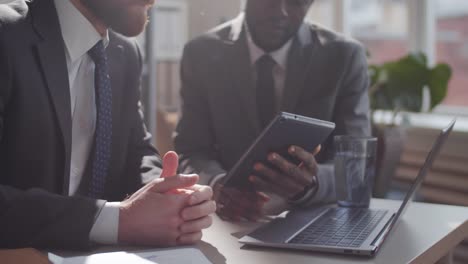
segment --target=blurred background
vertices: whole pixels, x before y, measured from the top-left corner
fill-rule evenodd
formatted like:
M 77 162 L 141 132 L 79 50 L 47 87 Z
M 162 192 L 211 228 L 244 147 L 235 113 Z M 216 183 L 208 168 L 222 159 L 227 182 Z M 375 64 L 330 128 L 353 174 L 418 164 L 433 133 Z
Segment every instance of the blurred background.
M 360 41 L 367 48 L 369 64 L 378 68 L 387 63 L 397 62 L 408 55 L 417 53 L 424 54 L 423 66 L 429 69 L 441 63 L 448 65 L 451 75 L 447 85 L 439 88 L 442 95 L 440 103 L 431 107 L 429 87 L 423 88 L 421 109 L 394 109 L 377 104 L 372 109 L 374 134 L 380 139 L 380 154 L 374 197 L 399 198 L 417 173 L 438 131 L 456 116 L 457 125 L 419 193 L 417 199 L 421 201 L 464 206 L 468 205 L 468 0 L 316 0 L 306 18 Z M 185 43 L 213 27 L 234 18 L 242 9 L 242 0 L 157 0 L 146 31 L 137 37 L 145 57 L 142 92 L 146 123 L 161 154 L 173 149 L 171 137 L 178 120 L 180 108 L 179 92 L 180 88 L 179 73 L 180 61 Z M 468 247 L 465 241 L 454 254 L 454 263 L 468 263 Z M 408 89 L 412 89 L 411 82 L 418 82 L 421 76 L 414 75 L 410 79 Z M 0 0 L 1 4 L 13 0 Z
M 456 117 L 457 123 L 454 132 L 444 148 L 417 197 L 419 201 L 468 206 L 468 19 L 468 1 L 464 0 L 316 0 L 306 18 L 360 41 L 368 50 L 369 64 L 378 66 L 397 61 L 411 53 L 421 53 L 425 55 L 428 69 L 442 62 L 450 67 L 451 75 L 442 101 L 433 108 L 427 105 L 430 100 L 428 92 L 423 93 L 421 109 L 406 111 L 402 109 L 389 109 L 376 105 L 373 110 L 374 133 L 380 140 L 380 155 L 374 197 L 400 198 L 416 175 L 438 131 Z M 154 135 L 155 144 L 162 153 L 172 149 L 171 135 L 177 122 L 180 108 L 179 91 L 179 62 L 186 42 L 211 28 L 235 17 L 242 9 L 242 0 L 159 0 L 153 11 L 150 26 L 138 39 L 147 56 L 144 95 L 147 123 Z M 454 263 L 468 263 L 468 245 L 461 245 L 454 254 Z M 414 82 L 418 81 L 419 76 L 414 76 Z
M 443 62 L 451 65 L 453 74 L 445 100 L 436 112 L 452 112 L 457 114 L 468 115 L 468 46 L 468 1 L 464 0 L 316 0 L 310 11 L 307 19 L 321 24 L 357 39 L 365 45 L 369 52 L 370 63 L 381 63 L 402 57 L 410 51 L 425 51 L 430 63 Z M 158 107 L 167 111 L 175 111 L 179 109 L 178 91 L 179 87 L 178 74 L 178 65 L 184 45 L 187 41 L 211 28 L 236 16 L 241 8 L 241 0 L 158 0 L 152 21 L 155 25 L 154 46 L 156 50 L 154 59 L 157 60 Z M 146 41 L 143 34 L 140 38 L 143 47 Z

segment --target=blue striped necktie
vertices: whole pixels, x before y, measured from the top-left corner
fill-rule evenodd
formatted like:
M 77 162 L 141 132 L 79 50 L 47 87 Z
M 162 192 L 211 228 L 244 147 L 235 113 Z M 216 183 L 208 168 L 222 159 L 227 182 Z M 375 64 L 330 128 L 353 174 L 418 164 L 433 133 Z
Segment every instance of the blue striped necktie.
M 106 181 L 106 177 L 109 171 L 111 152 L 112 128 L 112 92 L 109 73 L 107 56 L 104 45 L 102 40 L 87 52 L 95 63 L 95 82 L 96 104 L 97 109 L 96 128 L 94 140 L 94 150 L 92 162 L 92 177 L 88 191 L 88 196 L 96 199 L 103 198 Z

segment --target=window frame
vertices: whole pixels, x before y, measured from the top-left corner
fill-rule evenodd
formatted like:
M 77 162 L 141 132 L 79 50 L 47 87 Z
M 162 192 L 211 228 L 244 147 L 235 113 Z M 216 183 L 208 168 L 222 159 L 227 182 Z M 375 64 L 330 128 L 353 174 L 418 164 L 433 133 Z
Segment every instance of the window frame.
M 427 56 L 429 65 L 435 65 L 437 58 L 437 52 L 436 48 L 437 42 L 437 35 L 436 37 L 437 27 L 436 4 L 435 0 L 412 0 L 410 1 L 405 1 L 408 9 L 408 31 L 407 40 L 409 44 L 407 48 L 408 52 L 423 52 Z M 343 33 L 344 35 L 351 36 L 351 28 L 349 18 L 351 14 L 351 6 L 349 0 L 333 0 L 334 17 L 334 30 Z M 431 113 L 443 115 L 468 116 L 468 107 L 462 106 L 439 105 Z M 429 94 L 425 93 L 422 98 L 426 104 L 430 101 Z

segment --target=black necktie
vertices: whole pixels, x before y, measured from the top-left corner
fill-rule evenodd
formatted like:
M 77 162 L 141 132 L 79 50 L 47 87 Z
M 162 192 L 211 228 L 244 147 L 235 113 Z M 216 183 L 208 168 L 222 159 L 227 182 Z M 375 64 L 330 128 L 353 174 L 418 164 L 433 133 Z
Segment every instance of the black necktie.
M 260 123 L 262 128 L 265 128 L 274 117 L 276 110 L 275 111 L 276 102 L 274 92 L 274 88 L 273 69 L 276 64 L 270 55 L 265 54 L 256 62 L 257 72 L 257 90 L 256 97 L 257 107 L 257 111 Z
M 96 128 L 94 142 L 94 150 L 92 162 L 92 178 L 89 186 L 88 195 L 93 198 L 102 198 L 104 191 L 106 181 L 106 177 L 109 171 L 111 151 L 112 129 L 112 92 L 109 74 L 107 56 L 103 42 L 99 41 L 88 53 L 95 64 L 95 86 L 97 115 L 96 122 Z

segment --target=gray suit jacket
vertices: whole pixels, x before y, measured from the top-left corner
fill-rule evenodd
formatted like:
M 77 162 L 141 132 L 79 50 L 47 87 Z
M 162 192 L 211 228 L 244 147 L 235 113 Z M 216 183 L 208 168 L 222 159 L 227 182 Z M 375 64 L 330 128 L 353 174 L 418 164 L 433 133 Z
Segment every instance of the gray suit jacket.
M 64 44 L 53 0 L 37 0 L 33 1 L 17 0 L 10 5 L 0 5 L 0 248 L 32 247 L 85 248 L 89 245 L 88 235 L 94 223 L 95 217 L 105 202 L 80 196 L 68 197 L 72 129 L 69 84 Z M 113 102 L 113 130 L 111 162 L 103 199 L 111 201 L 119 201 L 135 191 L 146 181 L 160 174 L 161 161 L 151 144 L 139 111 L 139 90 L 141 67 L 141 59 L 135 42 L 111 32 L 108 52 Z M 88 182 L 90 172 L 83 176 L 83 182 Z
M 244 27 L 244 15 L 240 13 L 238 17 L 193 40 L 186 45 L 183 56 L 181 70 L 182 87 L 181 94 L 183 102 L 182 116 L 175 133 L 175 147 L 182 157 L 181 166 L 186 173 L 199 172 L 203 183 L 207 183 L 216 175 L 224 173 L 232 167 L 261 131 L 256 110 L 255 89 Z M 330 121 L 337 123 L 334 134 L 345 134 L 363 136 L 370 134 L 367 65 L 365 52 L 361 45 L 316 25 L 304 23 L 300 28 L 292 44 L 288 58 L 287 76 L 280 110 Z M 322 165 L 319 169 L 318 178 L 320 186 L 314 201 L 334 200 L 333 166 Z M 331 137 L 323 146 L 317 158 L 320 163 L 330 162 L 333 157 Z

